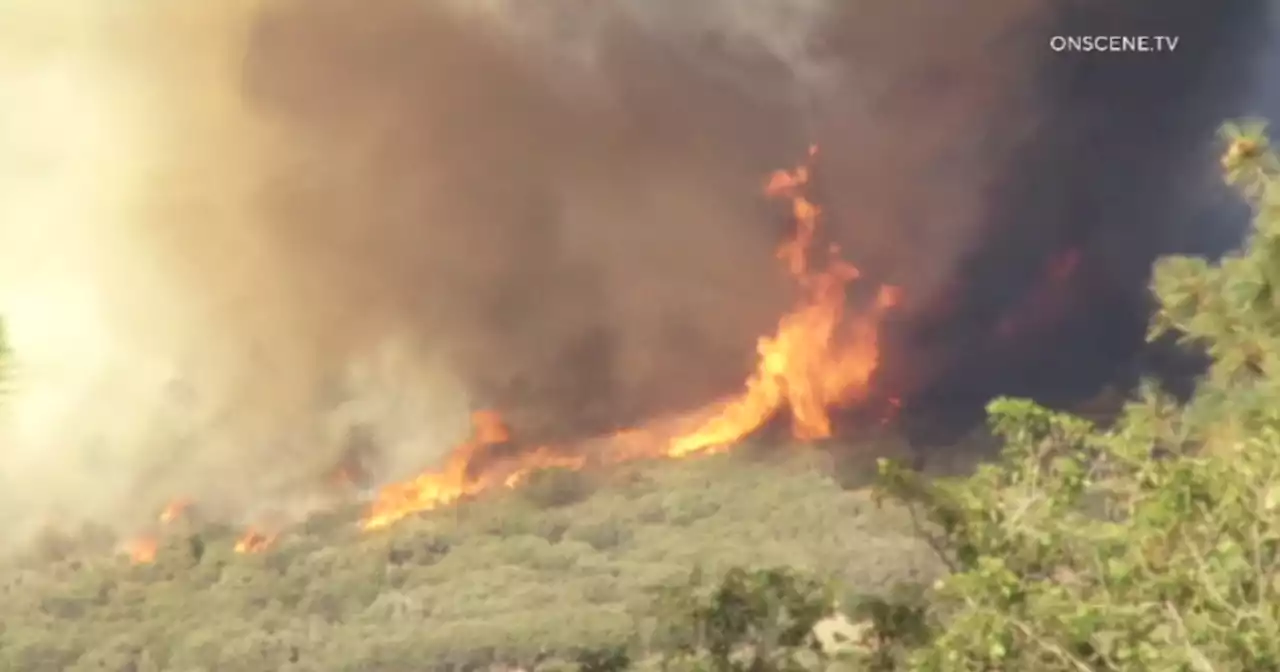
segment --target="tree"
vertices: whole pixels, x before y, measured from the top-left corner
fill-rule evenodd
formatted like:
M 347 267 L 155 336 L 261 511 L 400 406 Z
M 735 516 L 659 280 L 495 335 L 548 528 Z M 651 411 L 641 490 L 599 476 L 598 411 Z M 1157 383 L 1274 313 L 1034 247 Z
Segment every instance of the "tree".
M 922 514 L 921 529 L 953 570 L 929 591 L 928 608 L 911 611 L 912 627 L 892 630 L 879 623 L 882 661 L 887 650 L 895 665 L 911 670 L 1280 670 L 1280 160 L 1270 149 L 1263 124 L 1226 127 L 1223 171 L 1256 210 L 1251 233 L 1242 250 L 1217 262 L 1183 256 L 1158 262 L 1151 286 L 1160 306 L 1152 322 L 1151 338 L 1174 331 L 1186 345 L 1203 348 L 1212 361 L 1192 398 L 1182 404 L 1147 382 L 1114 425 L 1104 428 L 1018 400 L 1001 399 L 990 405 L 992 427 L 1005 440 L 1004 457 L 968 478 L 930 482 L 890 462 L 882 463 L 880 493 L 906 502 Z

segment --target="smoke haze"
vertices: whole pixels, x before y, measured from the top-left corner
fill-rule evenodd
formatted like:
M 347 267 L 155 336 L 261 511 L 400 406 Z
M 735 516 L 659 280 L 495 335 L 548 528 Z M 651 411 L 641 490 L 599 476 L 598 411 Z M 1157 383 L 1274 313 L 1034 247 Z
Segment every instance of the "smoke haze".
M 0 465 L 6 533 L 18 536 L 55 518 L 131 525 L 181 494 L 248 516 L 245 504 L 320 478 L 364 432 L 381 448 L 387 477 L 428 466 L 465 433 L 468 410 L 497 406 L 521 434 L 546 441 L 579 438 L 705 401 L 735 388 L 752 364 L 756 336 L 769 332 L 791 298 L 772 251 L 788 230 L 786 215 L 758 197 L 766 173 L 798 162 L 810 142 L 820 145 L 819 197 L 832 241 L 876 283 L 900 284 L 909 300 L 892 382 L 910 391 L 936 385 L 1020 297 L 1055 251 L 1078 246 L 1099 272 L 1102 295 L 1140 296 L 1150 258 L 1187 238 L 1164 236 L 1167 220 L 1192 202 L 1166 198 L 1197 173 L 1216 124 L 1233 113 L 1258 46 L 1247 28 L 1264 12 L 1262 2 L 1140 2 L 1124 17 L 1094 2 L 1078 17 L 1033 0 L 1001 0 L 963 9 L 939 2 L 847 3 L 813 0 L 441 2 L 330 0 L 227 0 L 160 8 L 156 3 L 0 0 L 0 305 L 18 355 Z M 1107 31 L 1181 35 L 1180 52 L 1113 70 L 1100 60 L 1091 72 L 1111 84 L 1078 85 L 1065 59 L 1044 46 L 1070 20 Z M 1116 207 L 1081 209 L 1100 198 Z

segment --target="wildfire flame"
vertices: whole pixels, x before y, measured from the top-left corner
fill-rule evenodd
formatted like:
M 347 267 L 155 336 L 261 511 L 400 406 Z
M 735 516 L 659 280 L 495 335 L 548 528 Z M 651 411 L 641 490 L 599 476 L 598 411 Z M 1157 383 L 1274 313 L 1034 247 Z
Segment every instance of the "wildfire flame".
M 167 524 L 176 520 L 184 514 L 192 503 L 186 499 L 179 499 L 171 502 L 163 509 L 159 517 L 159 521 L 163 524 Z
M 674 439 L 665 454 L 673 458 L 706 451 L 721 451 L 754 431 L 785 407 L 791 412 L 793 436 L 803 441 L 830 437 L 832 430 L 828 409 L 849 404 L 863 395 L 879 361 L 878 328 L 882 313 L 898 303 L 899 291 L 891 287 L 882 287 L 871 311 L 846 321 L 846 286 L 861 275 L 856 267 L 838 258 L 838 248 L 830 247 L 826 267 L 816 271 L 811 269 L 809 256 L 822 210 L 803 194 L 811 179 L 808 165 L 774 173 L 766 186 L 766 196 L 790 199 L 797 232 L 776 253 L 802 292 L 798 307 L 781 319 L 775 336 L 761 338 L 757 346 L 759 363 L 743 394 L 722 405 L 718 413 L 695 430 Z M 817 155 L 817 147 L 810 147 L 810 159 Z
M 860 400 L 878 364 L 878 328 L 882 314 L 900 300 L 897 288 L 883 287 L 869 312 L 850 318 L 846 313 L 846 286 L 859 277 L 858 269 L 838 257 L 838 249 L 829 247 L 826 265 L 815 271 L 809 259 L 822 210 L 804 194 L 811 181 L 811 165 L 775 172 L 764 187 L 767 197 L 789 199 L 796 233 L 778 249 L 777 256 L 800 290 L 797 308 L 781 319 L 776 334 L 758 341 L 758 366 L 741 394 L 687 415 L 680 424 L 693 427 L 682 431 L 628 430 L 615 436 L 609 461 L 662 457 L 678 458 L 694 454 L 724 451 L 786 408 L 791 414 L 793 434 L 802 441 L 829 437 L 832 432 L 829 410 Z M 503 468 L 472 475 L 475 457 L 487 447 L 511 442 L 512 436 L 495 412 L 476 413 L 474 437 L 454 451 L 443 471 L 425 473 L 410 481 L 389 485 L 379 493 L 363 525 L 367 529 L 381 528 L 414 513 L 435 508 L 497 485 L 514 486 L 535 469 L 556 466 L 579 469 L 587 460 L 581 454 L 544 448 L 519 452 L 520 458 Z M 816 157 L 817 147 L 810 147 L 809 159 Z
M 472 413 L 473 434 L 471 439 L 453 451 L 443 470 L 423 473 L 411 480 L 387 486 L 380 490 L 363 524 L 366 529 L 380 529 L 414 513 L 432 509 L 455 502 L 462 498 L 496 486 L 514 487 L 529 473 L 537 469 L 551 467 L 580 468 L 585 464 L 585 457 L 559 452 L 549 448 L 537 448 L 516 453 L 513 457 L 496 460 L 489 469 L 473 474 L 478 458 L 497 447 L 511 444 L 512 437 L 509 429 L 497 411 L 485 410 Z
M 146 564 L 154 561 L 158 552 L 159 541 L 156 535 L 147 535 L 129 542 L 126 547 L 126 551 L 133 562 L 140 564 Z M 162 510 L 157 519 L 161 525 L 167 525 L 179 519 L 191 506 L 191 501 L 186 499 L 177 499 L 168 503 Z
M 241 554 L 262 552 L 271 546 L 275 542 L 276 535 L 258 531 L 251 528 L 243 534 L 234 547 L 235 552 Z
M 127 551 L 132 561 L 138 564 L 147 564 L 155 561 L 158 550 L 158 541 L 156 537 L 152 536 L 147 536 L 135 540 L 129 543 L 127 547 Z
M 382 528 L 414 512 L 432 509 L 478 491 L 490 484 L 481 479 L 468 478 L 468 468 L 474 456 L 487 447 L 507 443 L 510 439 L 510 433 L 504 421 L 495 411 L 478 411 L 472 415 L 473 438 L 453 451 L 444 469 L 438 472 L 426 472 L 411 480 L 389 485 L 380 490 L 364 523 L 366 529 Z
M 811 162 L 772 174 L 765 187 L 766 196 L 790 201 L 795 234 L 778 248 L 777 257 L 799 290 L 796 308 L 781 318 L 774 334 L 758 340 L 758 364 L 741 393 L 680 417 L 674 424 L 626 430 L 608 438 L 601 462 L 617 462 L 640 459 L 673 458 L 724 451 L 784 411 L 789 413 L 795 438 L 810 441 L 832 436 L 830 410 L 863 401 L 879 361 L 878 331 L 883 315 L 900 301 L 899 289 L 882 286 L 872 306 L 858 314 L 848 314 L 846 288 L 861 275 L 856 267 L 841 259 L 835 246 L 828 247 L 824 263 L 815 268 L 811 258 L 822 212 L 806 194 L 811 180 Z M 583 468 L 589 461 L 582 447 L 529 447 L 517 445 L 508 427 L 496 410 L 473 412 L 471 438 L 450 453 L 443 468 L 381 488 L 361 524 L 366 531 L 384 528 L 410 515 L 448 505 L 487 489 L 518 486 L 532 471 L 550 467 Z M 251 529 L 236 543 L 237 552 L 257 552 L 270 546 L 275 537 Z M 816 158 L 817 147 L 810 147 L 809 160 Z M 894 399 L 891 412 L 900 404 Z

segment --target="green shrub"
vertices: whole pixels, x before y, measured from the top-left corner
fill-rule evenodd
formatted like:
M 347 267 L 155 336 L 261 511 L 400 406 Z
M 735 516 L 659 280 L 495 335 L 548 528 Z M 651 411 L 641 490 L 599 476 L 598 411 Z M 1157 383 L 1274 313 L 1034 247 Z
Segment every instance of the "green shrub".
M 583 471 L 559 467 L 550 467 L 531 472 L 521 485 L 520 491 L 525 498 L 538 508 L 543 509 L 572 505 L 586 500 L 593 493 L 594 485 L 590 476 Z
M 1000 400 L 990 405 L 992 429 L 1004 440 L 1003 458 L 966 479 L 929 481 L 892 463 L 882 463 L 881 493 L 911 503 L 923 514 L 920 528 L 952 570 L 931 589 L 926 608 L 885 599 L 878 605 L 883 618 L 874 619 L 883 666 L 920 670 L 1280 670 L 1280 161 L 1268 150 L 1261 126 L 1228 128 L 1223 168 L 1258 211 L 1245 250 L 1213 264 L 1201 259 L 1171 258 L 1158 263 L 1152 285 L 1160 305 L 1150 336 L 1177 331 L 1185 342 L 1205 349 L 1213 362 L 1191 399 L 1182 404 L 1147 383 L 1114 426 L 1107 429 L 1018 400 Z
M 578 672 L 620 672 L 630 669 L 633 665 L 631 655 L 624 646 L 612 646 L 599 648 L 583 648 L 575 652 L 573 657 Z
M 701 572 L 695 570 L 687 584 L 667 588 L 661 592 L 658 602 L 659 621 L 650 646 L 663 653 L 668 665 L 725 672 L 773 672 L 806 670 L 823 661 L 824 652 L 815 632 L 815 625 L 835 614 L 834 592 L 830 584 L 785 568 L 773 568 L 749 571 L 739 568 L 728 571 L 717 583 L 707 584 Z

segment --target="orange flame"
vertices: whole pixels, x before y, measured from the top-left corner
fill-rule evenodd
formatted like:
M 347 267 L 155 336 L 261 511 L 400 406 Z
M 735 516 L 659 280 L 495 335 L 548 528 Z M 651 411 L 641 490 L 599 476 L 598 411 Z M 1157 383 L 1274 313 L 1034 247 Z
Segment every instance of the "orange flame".
M 156 535 L 148 535 L 129 542 L 126 546 L 126 550 L 132 561 L 138 564 L 154 563 L 158 550 L 159 541 Z M 192 501 L 185 499 L 175 499 L 167 504 L 156 518 L 161 525 L 166 525 L 172 523 L 181 517 L 190 507 Z
M 860 276 L 857 268 L 837 258 L 838 249 L 831 247 L 826 265 L 818 271 L 811 269 L 810 256 L 822 211 L 803 193 L 810 183 L 811 166 L 773 173 L 765 188 L 766 196 L 790 199 L 796 234 L 779 248 L 777 256 L 802 292 L 796 309 L 781 319 L 776 334 L 758 342 L 759 363 L 741 395 L 710 406 L 682 419 L 694 427 L 687 431 L 626 430 L 613 437 L 609 459 L 614 462 L 663 456 L 672 457 L 723 450 L 760 427 L 784 408 L 790 411 L 794 436 L 802 440 L 826 439 L 832 432 L 828 409 L 861 400 L 879 361 L 878 328 L 883 313 L 897 304 L 901 296 L 896 288 L 883 287 L 869 312 L 850 318 L 846 314 L 846 286 Z M 475 473 L 476 459 L 489 447 L 512 442 L 510 433 L 496 412 L 481 412 L 473 415 L 474 437 L 453 451 L 443 469 L 382 488 L 363 523 L 365 529 L 380 529 L 414 513 L 436 508 L 497 485 L 514 487 L 535 469 L 556 466 L 580 469 L 587 461 L 582 455 L 546 448 L 518 452 L 516 457 Z M 809 158 L 816 156 L 817 147 L 810 147 Z
M 153 536 L 147 536 L 135 540 L 129 543 L 127 547 L 127 551 L 132 561 L 137 564 L 148 564 L 155 561 L 158 550 L 158 540 Z
M 579 466 L 580 462 L 566 463 L 567 458 L 558 459 L 546 448 L 522 453 L 489 470 L 473 474 L 477 457 L 491 447 L 507 444 L 512 440 L 509 429 L 498 413 L 486 410 L 474 412 L 472 416 L 473 434 L 471 439 L 454 450 L 442 470 L 424 473 L 411 480 L 387 486 L 380 490 L 363 524 L 366 529 L 377 529 L 385 527 L 409 515 L 437 508 L 496 485 L 514 486 L 528 471 L 560 461 L 560 466 Z
M 164 524 L 170 523 L 176 520 L 184 514 L 191 504 L 189 500 L 183 499 L 179 499 L 171 502 L 163 509 L 159 517 L 159 521 Z
M 816 234 L 821 210 L 803 194 L 811 179 L 808 165 L 789 171 L 779 171 L 772 176 L 765 189 L 767 196 L 790 199 L 796 227 L 795 236 L 781 246 L 777 255 L 802 291 L 798 307 L 781 319 L 775 336 L 762 338 L 757 346 L 760 361 L 743 394 L 723 404 L 715 415 L 694 430 L 676 438 L 665 453 L 672 457 L 720 451 L 751 433 L 786 406 L 790 411 L 794 436 L 802 441 L 828 438 L 832 432 L 828 409 L 855 402 L 863 395 L 879 361 L 878 327 L 882 313 L 900 301 L 897 288 L 882 287 L 871 312 L 846 321 L 846 286 L 860 275 L 858 269 L 837 257 L 838 249 L 832 247 L 825 269 L 812 271 L 809 256 Z M 816 147 L 810 147 L 810 157 L 816 156 Z
M 269 548 L 276 538 L 276 535 L 264 533 L 251 528 L 244 533 L 236 543 L 234 548 L 235 552 L 240 554 L 255 553 L 261 552 Z
M 757 345 L 759 360 L 742 393 L 679 418 L 674 426 L 626 430 L 610 438 L 604 460 L 610 462 L 722 452 L 784 410 L 790 412 L 793 435 L 802 440 L 824 439 L 832 434 L 829 410 L 862 401 L 879 361 L 878 328 L 883 315 L 900 301 L 899 289 L 883 286 L 870 309 L 860 314 L 848 315 L 846 287 L 860 276 L 858 269 L 839 258 L 837 247 L 828 248 L 825 264 L 815 270 L 811 257 L 822 210 L 805 195 L 811 179 L 811 165 L 803 165 L 792 170 L 773 173 L 765 187 L 767 197 L 789 199 L 795 234 L 777 249 L 777 257 L 801 292 L 795 309 L 780 319 L 775 335 L 761 338 Z M 447 505 L 490 488 L 518 486 L 532 472 L 546 467 L 583 468 L 588 461 L 581 446 L 570 450 L 545 446 L 515 450 L 510 430 L 495 411 L 478 411 L 472 415 L 472 437 L 452 451 L 441 470 L 425 472 L 410 480 L 386 486 L 379 491 L 361 525 L 367 530 L 382 529 L 408 516 Z M 235 546 L 238 553 L 258 552 L 268 547 L 276 537 L 250 529 Z M 145 544 L 139 544 L 138 557 L 147 557 Z M 811 146 L 808 156 L 815 157 L 818 149 Z M 897 410 L 896 399 L 886 418 Z M 177 517 L 185 504 L 169 517 Z M 341 471 L 338 480 L 351 475 Z
M 426 472 L 409 481 L 389 485 L 381 489 L 364 522 L 365 529 L 376 529 L 385 527 L 409 515 L 453 502 L 480 489 L 484 485 L 467 477 L 472 456 L 487 446 L 501 444 L 509 440 L 509 433 L 500 416 L 490 411 L 479 411 L 472 414 L 473 438 L 453 451 L 444 469 L 438 472 Z

